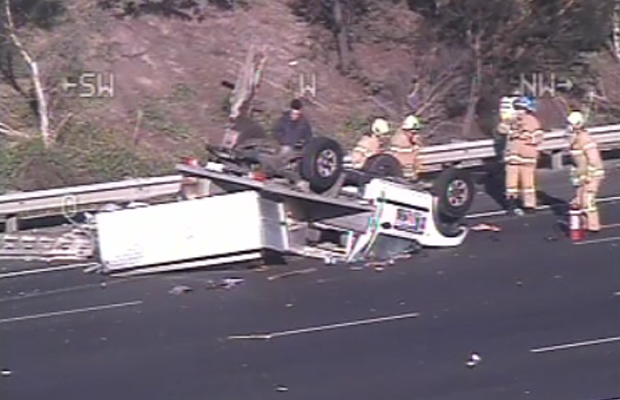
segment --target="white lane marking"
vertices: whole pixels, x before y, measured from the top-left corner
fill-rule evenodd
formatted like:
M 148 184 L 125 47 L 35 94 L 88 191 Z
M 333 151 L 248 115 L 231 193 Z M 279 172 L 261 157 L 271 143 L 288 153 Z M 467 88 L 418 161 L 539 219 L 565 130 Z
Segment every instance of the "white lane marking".
M 581 245 L 592 244 L 605 243 L 609 242 L 620 241 L 620 237 L 609 237 L 605 238 L 595 239 L 573 243 L 576 245 Z
M 107 287 L 136 280 L 138 277 L 132 278 L 120 279 L 112 281 L 105 281 L 98 283 L 88 284 L 57 289 L 46 291 L 38 291 L 30 293 L 26 293 L 2 298 L 0 298 L 0 303 L 23 300 L 32 299 L 59 294 L 75 292 L 81 290 Z
M 471 214 L 466 216 L 466 218 L 471 219 L 483 218 L 502 215 L 506 214 L 506 210 L 494 210 L 496 211 L 491 211 Z M 601 198 L 597 199 L 597 203 L 605 203 L 620 200 L 620 196 L 611 196 L 613 197 Z M 536 208 L 536 210 L 548 210 L 553 206 L 548 205 L 544 205 Z M 606 227 L 610 227 L 609 225 Z
M 467 217 L 465 218 L 472 219 L 483 218 L 488 217 L 497 216 L 506 214 L 506 210 L 500 210 L 496 211 L 493 211 L 477 213 L 465 216 Z
M 2 274 L 0 274 L 0 279 L 3 279 L 16 277 L 30 275 L 45 273 L 50 272 L 57 272 L 61 271 L 81 268 L 85 268 L 93 266 L 98 265 L 97 263 L 83 263 L 81 264 L 72 264 L 55 267 L 41 268 L 29 270 L 11 272 Z
M 228 339 L 233 340 L 262 339 L 269 339 L 306 333 L 318 332 L 343 328 L 359 326 L 392 321 L 418 317 L 420 313 L 405 313 L 407 314 L 402 314 L 369 319 L 359 320 L 342 323 L 331 324 L 286 331 L 277 332 L 262 334 L 238 335 L 228 337 Z
M 36 319 L 58 316 L 97 311 L 107 310 L 117 308 L 134 306 L 139 305 L 143 303 L 143 301 L 133 301 L 131 302 L 111 304 L 84 308 L 68 310 L 44 313 L 4 319 L 0 319 L 0 324 L 5 323 L 15 322 Z
M 620 341 L 620 336 L 612 337 L 600 339 L 579 342 L 552 346 L 539 348 L 535 349 L 531 349 L 530 352 L 535 353 L 541 353 L 554 351 L 588 346 L 608 343 Z
M 614 296 L 620 296 L 620 291 L 619 291 L 615 293 L 614 292 Z

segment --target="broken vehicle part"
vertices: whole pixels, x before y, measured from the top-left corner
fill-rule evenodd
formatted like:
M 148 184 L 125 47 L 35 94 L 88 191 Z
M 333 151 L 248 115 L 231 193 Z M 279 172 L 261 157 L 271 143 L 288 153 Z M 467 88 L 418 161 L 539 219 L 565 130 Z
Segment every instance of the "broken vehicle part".
M 95 249 L 95 244 L 92 237 L 89 233 L 79 229 L 73 229 L 72 231 L 60 235 L 56 234 L 8 234 L 0 235 L 0 256 L 7 258 L 14 258 L 35 257 L 39 259 L 68 259 L 85 260 L 90 258 L 94 255 Z
M 480 223 L 470 228 L 471 231 L 475 231 L 479 232 L 480 231 L 501 232 L 501 228 L 499 226 L 491 224 Z

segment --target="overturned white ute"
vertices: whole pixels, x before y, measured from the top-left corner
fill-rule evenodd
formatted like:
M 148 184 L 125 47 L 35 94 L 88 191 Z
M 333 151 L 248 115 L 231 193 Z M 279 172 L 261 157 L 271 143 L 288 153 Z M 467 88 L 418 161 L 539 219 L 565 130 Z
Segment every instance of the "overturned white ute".
M 438 211 L 438 198 L 430 193 L 384 179 L 373 179 L 353 194 L 346 194 L 346 188 L 337 195 L 328 196 L 300 190 L 277 182 L 253 179 L 195 166 L 178 167 L 184 176 L 192 179 L 192 184 L 201 188 L 200 195 L 193 199 L 153 206 L 99 213 L 96 217 L 99 254 L 105 273 L 143 273 L 167 271 L 258 260 L 270 254 L 290 254 L 344 262 L 354 262 L 372 257 L 390 257 L 390 252 L 402 252 L 422 247 L 449 247 L 461 245 L 468 232 L 460 219 L 447 218 Z

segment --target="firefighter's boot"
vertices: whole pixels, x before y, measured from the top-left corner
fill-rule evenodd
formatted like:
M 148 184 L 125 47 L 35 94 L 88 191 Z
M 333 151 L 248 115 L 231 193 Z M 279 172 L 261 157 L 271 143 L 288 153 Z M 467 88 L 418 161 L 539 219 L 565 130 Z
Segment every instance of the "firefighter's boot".
M 523 211 L 519 208 L 518 199 L 514 197 L 508 197 L 507 200 L 507 211 L 508 215 L 513 216 L 519 216 L 523 214 Z

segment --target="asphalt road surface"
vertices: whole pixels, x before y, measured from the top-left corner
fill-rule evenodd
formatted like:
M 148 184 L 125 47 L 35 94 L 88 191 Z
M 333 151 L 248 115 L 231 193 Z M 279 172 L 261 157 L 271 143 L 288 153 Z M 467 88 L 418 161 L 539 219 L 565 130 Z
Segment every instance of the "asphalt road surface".
M 493 212 L 497 208 L 490 199 L 479 198 L 472 221 L 498 224 L 502 232 L 472 232 L 465 245 L 455 249 L 427 251 L 379 270 L 338 265 L 327 266 L 304 260 L 259 271 L 222 271 L 182 273 L 116 280 L 82 272 L 83 265 L 70 270 L 12 277 L 9 273 L 37 269 L 41 264 L 0 261 L 0 399 L 10 399 L 173 400 L 280 399 L 480 400 L 485 399 L 596 400 L 620 399 L 620 206 L 614 195 L 620 194 L 618 171 L 610 171 L 602 196 L 601 212 L 605 228 L 599 235 L 578 244 L 569 242 L 556 227 L 558 204 L 571 197 L 565 175 L 556 173 L 541 175 L 541 187 L 555 207 L 532 216 L 509 218 Z M 214 289 L 213 284 L 231 276 L 245 279 L 230 289 Z M 177 295 L 168 292 L 177 285 L 188 286 L 193 291 Z M 465 365 L 474 351 L 482 358 L 474 367 Z

